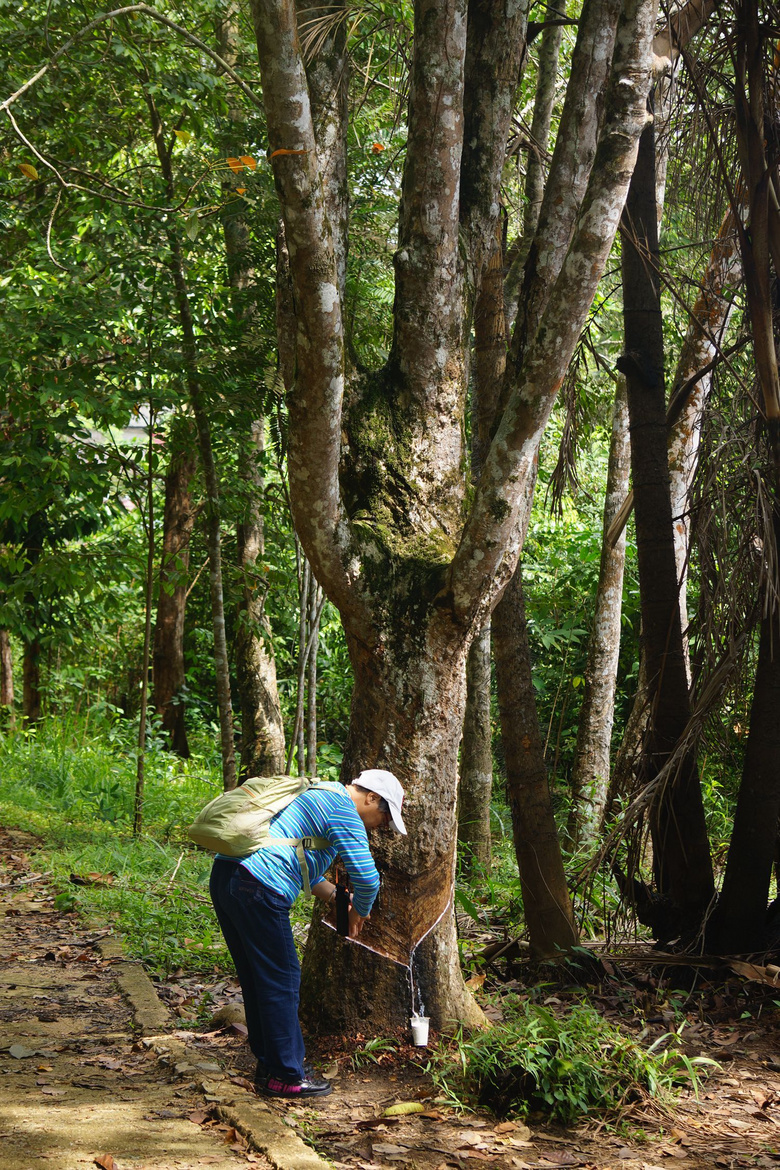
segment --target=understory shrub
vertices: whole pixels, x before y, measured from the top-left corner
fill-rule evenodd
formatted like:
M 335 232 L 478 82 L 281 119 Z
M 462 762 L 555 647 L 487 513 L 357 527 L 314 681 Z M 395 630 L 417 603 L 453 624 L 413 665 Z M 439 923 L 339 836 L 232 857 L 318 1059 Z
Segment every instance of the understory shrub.
M 590 1112 L 617 1121 L 629 1106 L 652 1096 L 662 1105 L 670 1103 L 676 1090 L 687 1085 L 696 1091 L 703 1066 L 718 1067 L 710 1059 L 685 1055 L 676 1032 L 666 1033 L 647 1048 L 604 1018 L 594 1008 L 581 1003 L 558 1015 L 543 1005 L 508 997 L 502 1001 L 507 1016 L 502 1023 L 467 1038 L 459 1031 L 454 1044 L 437 1055 L 432 1072 L 440 1088 L 451 1099 L 487 1107 L 500 1116 L 524 1116 L 536 1110 L 566 1124 Z

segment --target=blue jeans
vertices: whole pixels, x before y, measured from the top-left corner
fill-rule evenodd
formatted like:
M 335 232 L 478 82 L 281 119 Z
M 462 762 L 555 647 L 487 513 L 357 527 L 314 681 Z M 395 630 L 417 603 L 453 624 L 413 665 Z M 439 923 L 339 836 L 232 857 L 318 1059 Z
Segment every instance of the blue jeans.
M 288 900 L 261 883 L 242 866 L 232 860 L 216 859 L 211 873 L 210 891 L 217 918 L 234 963 L 243 994 L 249 1044 L 260 1065 L 267 1074 L 289 1084 L 303 1081 L 304 1044 L 298 1017 L 300 970 L 289 918 Z

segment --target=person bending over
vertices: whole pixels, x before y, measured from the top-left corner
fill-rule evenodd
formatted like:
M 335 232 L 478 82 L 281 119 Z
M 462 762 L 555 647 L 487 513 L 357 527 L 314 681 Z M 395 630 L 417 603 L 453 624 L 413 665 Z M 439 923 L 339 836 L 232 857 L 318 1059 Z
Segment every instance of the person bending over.
M 342 858 L 353 888 L 349 914 L 349 937 L 357 938 L 377 896 L 380 880 L 369 847 L 367 829 L 391 828 L 405 836 L 406 830 L 401 813 L 404 790 L 394 774 L 377 768 L 364 771 L 352 783 L 322 782 L 294 799 L 270 823 L 268 845 L 241 859 L 216 856 L 211 873 L 210 892 L 217 918 L 234 963 L 243 994 L 249 1045 L 257 1061 L 255 1086 L 266 1095 L 293 1099 L 327 1095 L 332 1090 L 329 1082 L 316 1076 L 305 1062 L 305 1049 L 298 1016 L 300 970 L 288 912 L 304 884 L 294 845 L 269 845 L 273 838 L 327 838 L 330 848 L 305 850 L 312 893 L 327 904 L 335 898 L 336 887 L 323 877 L 338 855 Z

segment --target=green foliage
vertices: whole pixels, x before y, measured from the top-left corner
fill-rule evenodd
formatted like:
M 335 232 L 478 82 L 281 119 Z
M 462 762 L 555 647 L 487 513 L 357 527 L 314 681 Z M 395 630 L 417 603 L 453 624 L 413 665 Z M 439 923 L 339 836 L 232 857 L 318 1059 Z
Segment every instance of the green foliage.
M 706 1058 L 689 1058 L 682 1050 L 677 1032 L 667 1033 L 647 1048 L 599 1015 L 593 1008 L 582 1003 L 559 1015 L 542 1005 L 507 997 L 501 1002 L 507 1016 L 502 1024 L 467 1037 L 461 1029 L 454 1043 L 440 1051 L 431 1068 L 439 1088 L 452 1102 L 485 1105 L 500 1115 L 524 1116 L 536 1110 L 566 1124 L 592 1112 L 617 1122 L 626 1107 L 649 1095 L 665 1106 L 670 1104 L 677 1089 L 691 1086 L 696 1093 L 703 1070 L 718 1066 Z

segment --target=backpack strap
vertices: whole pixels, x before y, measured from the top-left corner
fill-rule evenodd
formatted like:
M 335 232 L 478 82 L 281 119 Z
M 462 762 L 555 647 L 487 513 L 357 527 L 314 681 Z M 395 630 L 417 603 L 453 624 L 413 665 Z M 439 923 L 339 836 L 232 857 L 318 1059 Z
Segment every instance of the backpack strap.
M 301 838 L 268 838 L 261 844 L 260 848 L 267 848 L 279 845 L 288 845 L 295 848 L 301 871 L 303 890 L 307 896 L 311 896 L 310 874 L 305 854 L 305 849 L 316 850 L 333 848 L 331 841 L 323 837 L 312 836 Z

